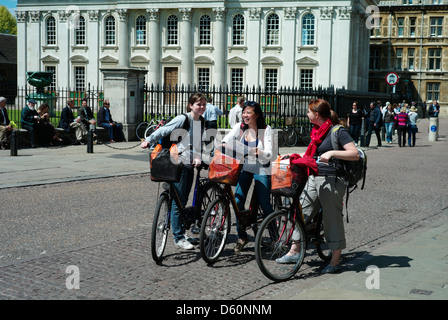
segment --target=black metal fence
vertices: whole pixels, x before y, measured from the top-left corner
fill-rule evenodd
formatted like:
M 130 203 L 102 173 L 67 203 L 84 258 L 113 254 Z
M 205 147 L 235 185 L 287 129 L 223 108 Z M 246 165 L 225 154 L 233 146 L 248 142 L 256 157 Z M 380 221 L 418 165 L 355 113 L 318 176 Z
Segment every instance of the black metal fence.
M 88 106 L 90 106 L 95 115 L 98 111 L 98 109 L 103 105 L 104 97 L 103 89 L 92 87 L 89 84 L 85 91 L 78 91 L 67 88 L 61 88 L 54 90 L 45 90 L 43 94 L 40 94 L 37 107 L 44 102 L 48 103 L 50 106 L 50 121 L 56 126 L 58 125 L 61 111 L 67 104 L 67 100 L 70 98 L 74 99 L 75 103 L 75 108 L 81 107 L 81 102 L 85 97 L 88 101 Z M 10 120 L 20 127 L 21 110 L 26 106 L 28 97 L 35 97 L 36 93 L 37 93 L 35 88 L 30 86 L 25 87 L 13 88 L 5 88 L 0 92 L 0 96 L 3 96 L 7 98 L 7 107 Z
M 145 100 L 143 120 L 146 121 L 159 114 L 167 116 L 175 116 L 186 111 L 189 96 L 194 93 L 201 92 L 212 97 L 214 105 L 227 112 L 235 105 L 238 97 L 243 96 L 246 101 L 251 100 L 259 103 L 266 117 L 268 124 L 274 121 L 278 124 L 284 123 L 286 117 L 296 117 L 296 126 L 309 124 L 307 116 L 308 104 L 311 99 L 321 98 L 328 101 L 339 116 L 344 118 L 351 109 L 353 101 L 358 101 L 359 105 L 368 107 L 371 101 L 382 100 L 383 105 L 393 97 L 389 94 L 382 94 L 370 92 L 361 92 L 338 89 L 333 87 L 312 89 L 307 90 L 302 88 L 281 88 L 275 92 L 259 87 L 247 87 L 240 91 L 234 91 L 227 88 L 217 87 L 206 88 L 194 86 L 177 86 L 173 87 L 167 86 L 152 85 L 144 88 Z M 218 117 L 218 128 L 228 128 L 227 116 Z
M 144 104 L 141 108 L 142 113 L 139 119 L 146 121 L 157 115 L 174 116 L 186 112 L 189 96 L 194 93 L 201 92 L 212 97 L 214 104 L 227 113 L 235 104 L 239 96 L 245 97 L 246 101 L 250 100 L 258 102 L 265 114 L 268 125 L 274 121 L 279 125 L 283 124 L 286 117 L 296 117 L 296 126 L 309 124 L 307 116 L 308 104 L 312 98 L 321 98 L 327 100 L 339 116 L 344 118 L 351 109 L 352 102 L 356 100 L 362 106 L 369 106 L 369 102 L 381 100 L 383 104 L 387 101 L 398 100 L 398 96 L 368 92 L 359 92 L 342 89 L 335 89 L 334 87 L 310 89 L 283 87 L 274 92 L 260 87 L 247 87 L 239 91 L 232 90 L 227 87 L 214 87 L 206 88 L 194 86 L 179 86 L 174 87 L 154 85 L 143 88 Z M 61 88 L 51 91 L 45 91 L 48 97 L 46 102 L 50 104 L 51 118 L 52 123 L 57 126 L 62 109 L 66 106 L 67 100 L 72 97 L 75 101 L 75 107 L 80 107 L 82 99 L 86 98 L 95 115 L 102 106 L 104 99 L 104 90 L 89 85 L 85 91 L 77 91 L 66 88 Z M 36 93 L 36 89 L 30 86 L 22 88 L 2 89 L 0 96 L 7 97 L 7 106 L 10 120 L 19 125 L 20 121 L 20 112 L 26 104 L 29 96 Z M 221 116 L 218 120 L 218 126 L 223 129 L 228 127 L 228 116 Z

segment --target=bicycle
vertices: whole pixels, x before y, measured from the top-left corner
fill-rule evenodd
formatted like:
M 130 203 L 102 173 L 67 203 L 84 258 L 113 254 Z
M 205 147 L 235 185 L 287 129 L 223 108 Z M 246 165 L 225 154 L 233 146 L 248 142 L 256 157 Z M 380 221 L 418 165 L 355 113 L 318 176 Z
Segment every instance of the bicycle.
M 136 128 L 136 135 L 138 139 L 142 141 L 146 139 L 148 137 L 156 130 L 161 126 L 162 126 L 169 122 L 172 118 L 173 117 L 169 117 L 165 118 L 158 114 L 148 122 L 140 122 Z
M 259 205 L 255 190 L 253 188 L 249 209 L 239 210 L 230 184 L 218 183 L 225 186 L 221 187 L 222 192 L 210 203 L 203 217 L 201 225 L 199 244 L 202 258 L 206 263 L 211 264 L 215 263 L 219 258 L 224 249 L 228 235 L 231 229 L 231 224 L 230 203 L 237 217 L 238 227 L 245 230 L 252 229 L 257 235 L 258 226 L 263 219 L 263 214 Z
M 190 230 L 194 234 L 198 234 L 200 230 L 199 228 L 202 220 L 202 216 L 210 203 L 216 196 L 216 194 L 222 192 L 216 183 L 210 181 L 206 178 L 200 177 L 200 171 L 208 166 L 202 164 L 196 168 L 196 176 L 192 204 L 191 206 L 183 206 L 180 201 L 179 197 L 173 182 L 166 182 L 161 186 L 165 189 L 160 195 L 157 202 L 152 226 L 151 239 L 151 251 L 153 260 L 158 263 L 163 259 L 163 254 L 165 249 L 170 228 L 171 228 L 171 213 L 172 201 L 174 200 L 178 208 L 186 230 Z
M 297 121 L 296 117 L 285 117 L 285 127 L 283 128 L 284 132 L 284 138 L 286 146 L 292 147 L 297 144 L 299 140 L 303 145 L 307 145 L 307 141 L 309 137 L 310 129 L 309 131 L 309 126 L 305 125 L 301 125 L 299 128 L 295 126 Z
M 322 220 L 323 214 L 322 208 L 320 208 L 317 214 L 311 221 L 305 222 L 298 196 L 294 196 L 291 204 L 290 198 L 282 197 L 282 205 L 279 206 L 280 210 L 274 212 L 267 216 L 260 225 L 255 241 L 255 257 L 259 268 L 266 277 L 277 282 L 286 280 L 294 276 L 300 268 L 303 262 L 305 255 L 307 249 L 314 245 L 319 257 L 325 261 L 330 261 L 332 253 L 325 240 Z M 288 252 L 293 242 L 300 245 L 300 250 L 298 258 L 296 262 L 292 264 L 281 264 L 275 261 Z
M 285 145 L 285 128 L 281 126 L 281 119 L 279 119 L 278 122 L 274 120 L 272 120 L 270 124 L 272 128 L 272 129 L 277 131 L 278 147 L 284 147 Z

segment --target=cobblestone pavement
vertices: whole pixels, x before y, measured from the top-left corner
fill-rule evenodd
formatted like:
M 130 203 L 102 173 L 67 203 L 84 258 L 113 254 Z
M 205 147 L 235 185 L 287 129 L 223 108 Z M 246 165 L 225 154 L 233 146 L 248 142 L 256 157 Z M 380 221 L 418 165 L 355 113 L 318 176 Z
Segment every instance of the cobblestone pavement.
M 300 292 L 333 275 L 320 275 L 323 264 L 311 251 L 300 271 L 293 280 L 275 284 L 262 275 L 255 262 L 252 241 L 242 254 L 233 254 L 233 248 L 236 237 L 234 227 L 224 254 L 216 264 L 208 267 L 201 258 L 199 250 L 181 251 L 174 248 L 171 236 L 165 253 L 166 257 L 159 266 L 152 261 L 150 250 L 150 230 L 156 197 L 159 192 L 155 183 L 150 182 L 147 174 L 0 190 L 2 225 L 0 229 L 0 299 L 129 299 L 174 300 L 195 299 L 228 300 L 273 299 L 286 292 Z M 438 142 L 428 142 L 423 122 L 415 148 L 400 148 L 395 144 L 367 150 L 369 164 L 365 190 L 356 190 L 349 195 L 348 210 L 350 223 L 346 224 L 347 248 L 343 253 L 343 263 L 346 269 L 357 259 L 376 248 L 446 219 L 448 211 L 448 201 L 446 197 L 448 164 L 444 159 L 448 153 L 447 136 L 441 135 Z M 79 270 L 79 289 L 73 288 L 72 278 L 78 275 L 72 270 Z

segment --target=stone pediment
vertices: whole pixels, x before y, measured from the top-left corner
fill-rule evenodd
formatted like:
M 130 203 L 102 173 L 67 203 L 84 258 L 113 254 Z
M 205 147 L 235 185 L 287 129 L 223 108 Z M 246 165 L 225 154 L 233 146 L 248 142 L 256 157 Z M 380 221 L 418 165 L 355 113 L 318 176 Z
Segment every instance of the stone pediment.
M 262 64 L 267 65 L 275 65 L 279 66 L 282 65 L 282 61 L 281 60 L 277 58 L 272 56 L 270 56 L 263 58 L 261 61 Z
M 239 57 L 233 57 L 227 60 L 228 65 L 229 64 L 243 64 L 247 65 L 249 63 L 246 60 Z
M 88 59 L 86 57 L 79 55 L 74 55 L 76 56 L 72 56 L 69 60 L 70 61 L 73 63 L 84 63 L 84 64 L 88 63 Z
M 171 55 L 168 56 L 161 59 L 162 64 L 163 63 L 170 64 L 181 64 L 181 60 Z
M 137 56 L 135 56 L 131 58 L 131 63 L 149 63 L 149 59 L 143 56 L 139 55 Z
M 194 61 L 197 64 L 212 64 L 215 62 L 212 59 L 206 56 L 199 56 L 195 58 Z
M 101 63 L 110 64 L 118 64 L 119 60 L 118 59 L 113 57 L 109 55 L 108 55 L 106 56 L 105 56 L 99 59 L 99 60 Z
M 297 65 L 300 66 L 317 66 L 319 62 L 309 57 L 304 57 L 296 61 Z
M 59 59 L 56 58 L 50 55 L 48 55 L 44 57 L 40 60 L 44 63 L 59 63 Z

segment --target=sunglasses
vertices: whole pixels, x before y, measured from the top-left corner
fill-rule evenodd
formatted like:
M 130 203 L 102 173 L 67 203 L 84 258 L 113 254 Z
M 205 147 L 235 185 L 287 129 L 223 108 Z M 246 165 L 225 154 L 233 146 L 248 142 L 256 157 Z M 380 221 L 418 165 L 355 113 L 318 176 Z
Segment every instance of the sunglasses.
M 258 105 L 258 103 L 254 101 L 246 101 L 244 104 L 244 106 L 254 106 Z

